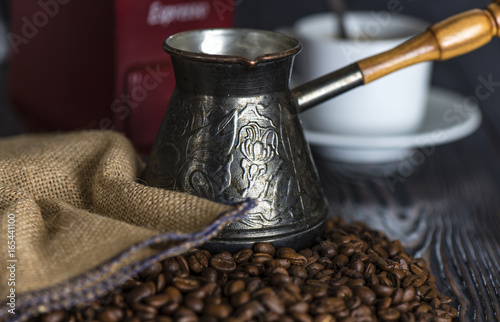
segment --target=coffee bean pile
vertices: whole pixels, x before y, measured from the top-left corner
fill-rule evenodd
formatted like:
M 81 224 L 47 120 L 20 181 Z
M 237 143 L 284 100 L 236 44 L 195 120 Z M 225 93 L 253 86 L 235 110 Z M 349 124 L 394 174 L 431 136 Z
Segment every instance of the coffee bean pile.
M 41 321 L 195 321 L 349 321 L 452 321 L 457 315 L 457 310 L 449 305 L 451 299 L 439 293 L 432 275 L 423 260 L 413 258 L 406 253 L 399 241 L 391 241 L 382 233 L 371 230 L 362 223 L 347 224 L 338 218 L 329 219 L 324 239 L 314 246 L 297 252 L 290 248 L 276 248 L 266 243 L 255 244 L 252 249 L 243 249 L 233 254 L 226 252 L 212 254 L 205 250 L 194 250 L 184 255 L 154 263 L 137 277 L 126 282 L 122 289 L 111 294 L 87 307 L 68 311 L 55 311 L 40 317 Z

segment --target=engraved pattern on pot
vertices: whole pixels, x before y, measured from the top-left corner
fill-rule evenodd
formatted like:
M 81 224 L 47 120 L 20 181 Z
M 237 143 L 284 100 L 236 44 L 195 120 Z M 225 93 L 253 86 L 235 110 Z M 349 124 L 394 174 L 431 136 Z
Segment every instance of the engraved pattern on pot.
M 202 102 L 181 102 L 182 119 L 179 119 L 178 111 L 172 114 L 175 129 L 167 128 L 168 138 L 163 144 L 178 148 L 178 152 L 163 158 L 181 157 L 175 162 L 177 170 L 175 175 L 169 180 L 175 190 L 186 191 L 201 197 L 220 202 L 235 202 L 250 198 L 258 200 L 258 204 L 245 220 L 227 225 L 229 229 L 265 228 L 296 220 L 301 221 L 305 218 L 298 217 L 305 210 L 304 198 L 309 199 L 304 193 L 304 185 L 309 185 L 310 178 L 304 178 L 295 163 L 302 158 L 302 151 L 295 150 L 305 148 L 301 144 L 297 145 L 285 139 L 290 134 L 286 127 L 282 126 L 282 122 L 291 122 L 289 112 L 279 104 L 268 106 L 251 102 L 245 104 L 238 108 L 228 110 L 214 106 L 207 106 Z M 285 159 L 288 167 L 282 167 Z M 173 149 L 167 149 L 170 155 Z
M 242 222 L 232 224 L 232 228 L 236 229 L 242 225 L 250 227 L 269 227 L 277 224 L 284 219 L 277 213 L 274 201 L 275 192 L 279 178 L 278 170 L 282 162 L 279 156 L 280 137 L 274 122 L 269 116 L 269 111 L 276 111 L 276 107 L 253 103 L 249 103 L 237 113 L 235 120 L 236 126 L 235 137 L 232 142 L 237 145 L 232 147 L 232 152 L 238 161 L 238 170 L 233 167 L 233 171 L 240 174 L 240 179 L 235 181 L 241 185 L 241 199 L 251 198 L 259 200 L 258 206 Z M 280 124 L 280 120 L 273 120 Z
M 241 166 L 243 170 L 245 179 L 249 182 L 248 186 L 243 194 L 243 197 L 247 197 L 251 189 L 263 174 L 267 173 L 267 163 L 273 159 L 277 153 L 278 136 L 275 130 L 268 128 L 262 128 L 256 123 L 251 122 L 250 124 L 242 127 L 239 133 L 239 148 L 244 157 L 241 162 Z

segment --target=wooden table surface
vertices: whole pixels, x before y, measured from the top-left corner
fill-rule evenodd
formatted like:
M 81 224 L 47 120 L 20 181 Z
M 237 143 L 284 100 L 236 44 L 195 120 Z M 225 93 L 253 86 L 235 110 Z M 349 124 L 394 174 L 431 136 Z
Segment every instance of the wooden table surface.
M 327 197 L 331 203 L 330 215 L 340 215 L 348 221 L 358 220 L 384 232 L 391 238 L 401 240 L 410 254 L 426 259 L 433 272 L 440 292 L 453 298 L 452 304 L 459 309 L 459 321 L 500 321 L 500 135 L 492 126 L 488 119 L 484 119 L 480 129 L 465 139 L 423 151 L 424 159 L 403 160 L 383 167 L 352 165 L 341 165 L 314 155 Z

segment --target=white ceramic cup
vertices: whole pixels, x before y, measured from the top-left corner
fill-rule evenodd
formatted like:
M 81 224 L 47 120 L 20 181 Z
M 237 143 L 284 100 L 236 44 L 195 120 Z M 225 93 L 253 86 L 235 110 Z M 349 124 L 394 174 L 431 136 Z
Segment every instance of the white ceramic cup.
M 354 89 L 317 106 L 301 114 L 301 118 L 305 128 L 312 131 L 340 133 L 348 135 L 379 136 L 406 134 L 418 130 L 424 118 L 430 83 L 432 64 L 427 61 L 393 73 L 371 83 Z M 393 48 L 412 36 L 425 30 L 429 24 L 415 18 L 399 14 L 385 14 L 370 12 L 351 12 L 346 15 L 346 27 L 350 39 L 345 40 L 337 38 L 338 31 L 336 17 L 330 13 L 323 13 L 305 17 L 297 21 L 293 27 L 293 32 L 302 44 L 302 52 L 297 56 L 294 75 L 298 76 L 297 84 L 313 79 L 367 57 Z

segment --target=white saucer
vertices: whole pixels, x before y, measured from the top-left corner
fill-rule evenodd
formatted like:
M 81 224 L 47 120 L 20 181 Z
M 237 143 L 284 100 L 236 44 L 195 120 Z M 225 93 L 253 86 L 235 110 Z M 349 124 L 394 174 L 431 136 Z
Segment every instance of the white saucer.
M 429 95 L 428 108 L 423 125 L 419 131 L 401 136 L 357 136 L 335 133 L 316 132 L 312 129 L 304 127 L 305 135 L 313 150 L 322 156 L 332 160 L 351 163 L 381 163 L 401 160 L 408 156 L 413 149 L 434 146 L 455 141 L 472 134 L 481 124 L 481 113 L 479 108 L 463 96 L 451 91 L 439 88 L 432 88 Z

